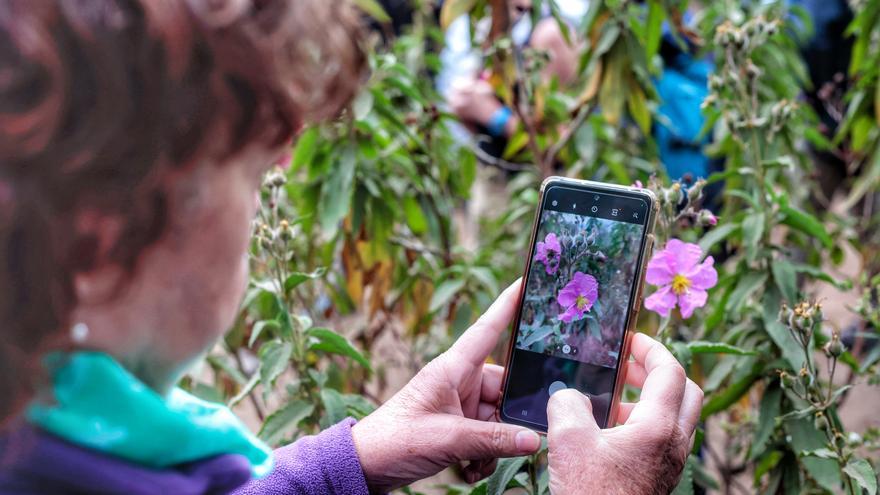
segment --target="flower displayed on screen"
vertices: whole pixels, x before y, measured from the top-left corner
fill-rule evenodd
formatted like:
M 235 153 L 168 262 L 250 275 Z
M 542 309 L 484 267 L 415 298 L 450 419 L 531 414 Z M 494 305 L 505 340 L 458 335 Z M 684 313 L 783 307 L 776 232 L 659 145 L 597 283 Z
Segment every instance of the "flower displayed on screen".
M 599 285 L 596 279 L 591 275 L 585 274 L 581 272 L 576 272 L 572 278 L 559 293 L 557 297 L 557 302 L 565 309 L 563 313 L 558 316 L 558 319 L 567 323 L 581 319 L 592 308 L 593 304 L 598 298 L 598 291 Z
M 538 242 L 536 249 L 535 261 L 543 263 L 547 274 L 555 274 L 559 267 L 561 256 L 561 245 L 555 233 L 548 233 L 543 241 Z
M 705 306 L 708 294 L 707 290 L 715 286 L 717 282 L 717 273 L 714 267 L 714 259 L 709 255 L 701 264 L 700 260 L 703 255 L 702 249 L 696 244 L 683 242 L 677 239 L 670 239 L 663 250 L 654 254 L 647 266 L 646 281 L 660 288 L 645 300 L 645 307 L 667 318 L 672 310 L 678 305 L 682 317 L 686 319 L 692 316 L 694 309 Z

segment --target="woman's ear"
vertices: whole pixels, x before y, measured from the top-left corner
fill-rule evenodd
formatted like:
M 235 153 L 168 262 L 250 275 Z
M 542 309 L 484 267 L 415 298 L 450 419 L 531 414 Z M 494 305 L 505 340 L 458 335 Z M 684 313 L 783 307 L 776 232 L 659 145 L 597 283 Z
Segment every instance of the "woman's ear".
M 109 255 L 118 242 L 123 228 L 121 217 L 103 214 L 95 210 L 87 210 L 80 213 L 76 219 L 77 238 L 82 239 L 83 248 L 74 250 L 74 255 L 81 258 L 76 265 L 80 268 L 72 278 L 77 301 L 83 304 L 94 304 L 99 303 L 113 296 L 124 279 L 124 268 L 109 259 Z

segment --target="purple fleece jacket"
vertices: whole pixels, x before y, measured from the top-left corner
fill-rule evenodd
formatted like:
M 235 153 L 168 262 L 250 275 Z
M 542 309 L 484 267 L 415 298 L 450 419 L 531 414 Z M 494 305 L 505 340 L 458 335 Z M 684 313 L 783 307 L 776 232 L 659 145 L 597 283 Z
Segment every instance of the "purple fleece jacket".
M 149 494 L 210 495 L 232 494 L 237 495 L 340 494 L 363 495 L 369 493 L 352 439 L 351 428 L 355 421 L 349 418 L 315 436 L 305 437 L 275 452 L 275 467 L 270 475 L 258 480 L 251 480 L 248 461 L 240 455 L 223 455 L 162 470 L 146 468 L 71 444 L 47 433 L 29 426 L 24 426 L 0 437 L 0 495 L 62 494 L 112 494 L 145 495 Z

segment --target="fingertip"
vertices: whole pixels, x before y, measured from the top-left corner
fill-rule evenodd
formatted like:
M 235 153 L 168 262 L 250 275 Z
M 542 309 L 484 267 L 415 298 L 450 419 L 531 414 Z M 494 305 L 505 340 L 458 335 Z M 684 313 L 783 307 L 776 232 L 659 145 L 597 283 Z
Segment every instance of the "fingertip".
M 565 388 L 552 394 L 548 403 L 548 409 L 552 407 L 557 409 L 563 407 L 584 406 L 591 410 L 592 410 L 592 405 L 587 396 L 586 396 L 577 390 L 572 388 Z
M 524 454 L 531 454 L 536 452 L 540 449 L 541 443 L 540 436 L 534 431 L 527 429 L 521 429 L 515 436 L 515 444 L 518 451 Z

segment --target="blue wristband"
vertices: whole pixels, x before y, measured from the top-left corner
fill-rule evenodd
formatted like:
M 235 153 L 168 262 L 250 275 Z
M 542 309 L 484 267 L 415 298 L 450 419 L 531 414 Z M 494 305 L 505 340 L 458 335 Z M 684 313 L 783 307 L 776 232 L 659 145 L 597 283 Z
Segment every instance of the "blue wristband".
M 505 128 L 512 115 L 512 110 L 504 105 L 493 113 L 488 123 L 486 124 L 488 132 L 495 137 L 503 137 Z

